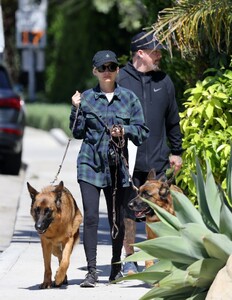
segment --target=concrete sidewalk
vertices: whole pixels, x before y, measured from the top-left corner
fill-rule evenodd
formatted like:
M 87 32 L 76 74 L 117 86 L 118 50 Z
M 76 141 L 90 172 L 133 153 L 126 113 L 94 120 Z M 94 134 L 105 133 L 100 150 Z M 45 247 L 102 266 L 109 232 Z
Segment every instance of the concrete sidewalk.
M 6 237 L 2 239 L 4 245 L 1 245 L 4 251 L 0 254 L 0 289 L 1 299 L 7 300 L 24 299 L 34 300 L 55 299 L 83 299 L 87 296 L 89 300 L 96 299 L 117 299 L 134 300 L 138 299 L 150 290 L 143 282 L 137 281 L 127 281 L 114 285 L 108 285 L 108 279 L 110 271 L 111 249 L 111 244 L 106 209 L 104 197 L 102 197 L 100 203 L 100 215 L 97 264 L 99 276 L 99 283 L 96 288 L 84 289 L 78 286 L 85 276 L 86 272 L 85 268 L 86 264 L 84 251 L 82 241 L 82 226 L 81 229 L 81 241 L 74 249 L 68 271 L 69 286 L 58 289 L 39 290 L 38 286 L 42 282 L 44 269 L 43 264 L 42 251 L 38 235 L 35 231 L 34 226 L 30 212 L 31 201 L 26 186 L 27 181 L 38 190 L 45 186 L 49 185 L 54 179 L 62 160 L 68 139 L 63 138 L 64 144 L 62 144 L 62 136 L 58 136 L 58 140 L 53 138 L 52 135 L 43 131 L 30 128 L 26 128 L 23 158 L 24 162 L 27 166 L 25 173 L 22 171 L 19 177 L 9 176 L 0 176 L 0 195 L 4 200 L 8 199 L 12 206 L 5 210 L 0 203 L 0 222 L 1 232 L 6 229 Z M 63 179 L 65 185 L 72 193 L 79 207 L 83 212 L 81 201 L 79 187 L 76 181 L 76 158 L 80 145 L 80 141 L 72 140 L 60 174 L 56 183 Z M 144 225 L 139 223 L 138 230 L 138 241 L 144 238 Z M 57 266 L 57 262 L 55 257 L 52 262 L 53 270 L 53 277 Z M 11 238 L 12 237 L 9 247 L 7 247 L 7 238 Z M 142 264 L 139 268 L 143 268 Z

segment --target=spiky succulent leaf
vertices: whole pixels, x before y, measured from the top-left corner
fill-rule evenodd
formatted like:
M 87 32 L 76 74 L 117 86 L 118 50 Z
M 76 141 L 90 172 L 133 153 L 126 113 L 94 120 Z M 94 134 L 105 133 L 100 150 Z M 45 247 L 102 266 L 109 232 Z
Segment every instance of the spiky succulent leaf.
M 196 278 L 189 276 L 188 275 L 188 271 L 186 270 L 176 269 L 170 274 L 165 277 L 161 280 L 159 282 L 157 285 L 159 288 L 166 288 L 172 290 L 172 291 L 189 286 L 195 286 L 195 284 Z
M 200 293 L 195 295 L 188 298 L 185 299 L 187 300 L 205 300 L 207 295 L 208 291 L 204 291 Z
M 227 206 L 231 213 L 232 213 L 232 208 L 230 204 L 230 201 L 228 197 L 225 192 L 219 184 L 218 187 L 218 188 L 220 192 L 220 196 L 221 202 Z
M 186 239 L 184 239 L 178 236 L 168 236 L 166 237 L 161 237 L 134 244 L 136 245 L 136 246 L 151 255 L 155 255 L 157 258 L 162 259 L 169 259 L 174 262 L 179 262 L 185 264 L 190 264 L 203 256 L 199 256 L 199 251 L 191 247 L 190 243 L 186 242 Z
M 122 262 L 135 262 L 149 260 L 155 259 L 156 258 L 152 255 L 150 255 L 144 251 L 140 250 L 141 251 L 138 251 L 129 256 L 128 256 L 122 260 L 124 261 Z
M 197 257 L 201 258 L 204 257 L 206 258 L 209 257 L 204 245 L 202 238 L 205 235 L 210 233 L 209 229 L 207 229 L 204 225 L 193 223 L 188 223 L 190 224 L 186 224 L 180 231 L 181 236 L 185 239 L 186 243 L 187 244 L 188 244 L 190 249 L 193 251 L 194 251 L 195 256 L 197 253 Z
M 220 222 L 219 226 L 220 232 L 221 234 L 225 234 L 231 241 L 232 239 L 232 216 L 231 212 L 226 204 L 222 203 L 220 217 Z
M 158 236 L 156 237 L 167 236 L 176 236 L 180 235 L 178 231 L 172 227 L 169 226 L 164 223 L 160 222 L 155 222 L 153 223 L 146 223 L 146 225 L 150 227 L 153 232 Z
M 208 253 L 210 257 L 216 258 L 220 260 L 225 263 L 232 252 L 232 243 L 228 238 L 227 236 L 221 234 L 217 234 L 214 233 L 210 234 L 209 234 L 203 237 L 203 241 L 205 248 Z
M 187 299 L 185 298 L 193 295 L 193 288 L 190 286 L 186 286 L 188 287 L 184 287 L 177 289 L 173 290 L 168 288 L 169 287 L 162 287 L 164 288 L 156 287 L 152 288 L 151 290 L 139 299 L 140 300 L 150 300 L 165 299 L 169 300 L 172 297 L 176 297 L 171 299 L 175 299 L 182 300 Z M 197 293 L 197 290 L 195 290 L 195 293 Z
M 177 192 L 171 190 L 171 194 L 173 199 L 174 209 L 177 217 L 182 224 L 189 223 L 198 223 L 204 225 L 201 215 L 194 205 L 192 203 L 184 194 Z
M 160 260 L 150 267 L 142 272 L 135 274 L 126 276 L 117 280 L 117 282 L 125 280 L 141 280 L 147 283 L 152 284 L 153 284 L 162 279 L 178 268 L 181 268 L 186 269 L 186 265 L 172 263 L 170 260 Z
M 148 272 L 141 272 L 134 274 L 126 276 L 120 278 L 115 281 L 116 282 L 131 280 L 140 280 L 151 285 L 155 284 L 156 283 L 160 280 L 167 276 L 167 273 L 159 272 L 150 272 L 146 271 Z
M 165 275 L 167 275 L 173 271 L 177 269 L 181 269 L 183 270 L 187 269 L 188 265 L 181 263 L 172 262 L 171 260 L 167 259 L 160 259 L 162 260 L 158 260 L 155 264 L 151 266 L 147 269 L 144 270 L 143 273 L 148 272 L 146 271 L 151 272 L 153 271 L 158 272 L 162 272 L 167 274 Z
M 188 276 L 195 278 L 197 278 L 197 280 L 194 285 L 195 286 L 199 287 L 203 287 L 203 288 L 211 285 L 217 274 L 219 270 L 223 267 L 224 267 L 224 262 L 218 259 L 212 258 L 205 258 L 207 259 L 202 259 L 195 262 L 187 268 L 188 274 Z
M 231 142 L 230 157 L 229 163 L 227 169 L 227 174 L 226 179 L 227 187 L 228 203 L 230 208 L 232 209 L 232 144 Z
M 205 188 L 205 184 L 201 168 L 198 158 L 196 156 L 196 162 L 197 176 L 195 176 L 195 180 L 197 192 L 199 208 L 201 214 L 204 222 L 208 228 L 214 232 L 218 232 L 218 228 L 217 225 L 211 215 L 209 210 L 207 201 Z
M 143 197 L 143 201 L 149 204 L 150 207 L 154 209 L 155 212 L 161 221 L 165 224 L 172 227 L 177 230 L 179 230 L 182 226 L 181 222 L 179 221 L 177 217 L 171 214 L 161 207 L 150 201 L 144 198 Z
M 209 164 L 208 160 L 206 160 L 207 171 L 206 175 L 205 192 L 207 204 L 209 211 L 210 215 L 212 218 L 217 227 L 218 228 L 219 228 L 220 212 L 221 208 L 221 204 L 219 192 L 218 188 L 213 177 L 211 168 Z

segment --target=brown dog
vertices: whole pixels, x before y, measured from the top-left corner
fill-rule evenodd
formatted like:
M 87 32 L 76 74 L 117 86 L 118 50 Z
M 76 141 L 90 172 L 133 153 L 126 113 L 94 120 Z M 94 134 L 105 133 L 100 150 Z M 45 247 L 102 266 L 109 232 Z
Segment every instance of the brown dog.
M 28 190 L 32 199 L 31 210 L 30 212 L 35 222 L 35 227 L 40 237 L 42 246 L 45 270 L 44 273 L 44 280 L 40 287 L 42 289 L 50 288 L 51 286 L 58 287 L 63 284 L 67 284 L 67 277 L 66 273 L 69 266 L 71 254 L 75 243 L 79 238 L 79 228 L 82 221 L 82 215 L 71 193 L 64 186 L 62 181 L 56 186 L 49 186 L 45 188 L 40 192 L 37 192 L 28 182 L 27 184 Z M 56 272 L 54 284 L 52 283 L 51 258 L 52 254 L 58 257 L 59 267 Z
M 143 199 L 144 198 L 150 201 L 163 208 L 173 215 L 175 214 L 173 206 L 172 198 L 170 193 L 170 189 L 177 191 L 182 193 L 181 189 L 174 185 L 171 185 L 169 181 L 162 181 L 162 179 L 156 180 L 156 174 L 153 168 L 149 173 L 146 182 L 138 189 L 138 194 L 135 198 L 130 201 L 128 205 L 130 209 L 134 211 L 137 218 L 143 218 L 145 215 L 146 223 L 160 221 L 158 217 L 148 203 L 144 202 Z M 147 239 L 152 239 L 157 237 L 155 233 L 150 229 L 150 227 L 146 225 L 146 229 Z M 147 268 L 153 265 L 153 261 L 145 261 L 146 268 Z

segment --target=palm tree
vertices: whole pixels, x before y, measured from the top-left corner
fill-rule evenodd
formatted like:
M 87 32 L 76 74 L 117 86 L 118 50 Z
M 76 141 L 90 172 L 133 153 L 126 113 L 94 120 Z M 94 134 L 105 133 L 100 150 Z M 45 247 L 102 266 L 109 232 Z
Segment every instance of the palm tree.
M 217 64 L 220 59 L 228 58 L 232 51 L 231 41 L 232 39 L 232 0 L 175 0 L 175 5 L 171 8 L 166 8 L 159 12 L 157 22 L 153 24 L 153 30 L 158 39 L 162 42 L 166 42 L 169 50 L 172 54 L 173 46 L 177 47 L 181 53 L 182 57 L 191 56 L 197 56 L 208 57 L 211 66 Z

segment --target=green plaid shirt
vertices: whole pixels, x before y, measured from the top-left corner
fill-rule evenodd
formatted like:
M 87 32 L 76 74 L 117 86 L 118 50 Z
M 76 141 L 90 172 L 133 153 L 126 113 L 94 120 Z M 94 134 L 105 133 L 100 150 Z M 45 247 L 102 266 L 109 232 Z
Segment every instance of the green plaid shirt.
M 121 87 L 117 85 L 115 89 L 112 101 L 108 101 L 104 93 L 101 92 L 99 86 L 93 89 L 89 89 L 82 94 L 81 104 L 78 111 L 77 118 L 75 122 L 76 108 L 72 107 L 70 118 L 70 129 L 73 129 L 72 133 L 75 139 L 83 139 L 77 162 L 77 176 L 78 180 L 82 180 L 101 188 L 112 185 L 108 157 L 108 149 L 110 138 L 110 134 L 106 127 L 110 128 L 114 125 L 121 124 L 124 129 L 124 136 L 126 140 L 130 139 L 135 145 L 139 146 L 149 136 L 149 131 L 144 122 L 144 118 L 142 108 L 139 100 L 134 93 L 127 89 Z M 120 184 L 124 187 L 129 186 L 129 173 L 124 163 L 120 161 Z

